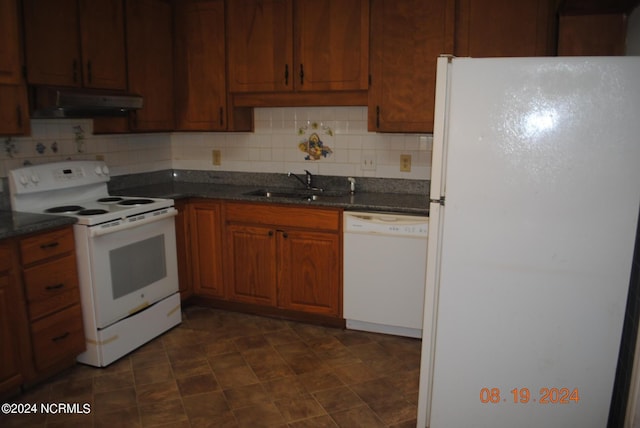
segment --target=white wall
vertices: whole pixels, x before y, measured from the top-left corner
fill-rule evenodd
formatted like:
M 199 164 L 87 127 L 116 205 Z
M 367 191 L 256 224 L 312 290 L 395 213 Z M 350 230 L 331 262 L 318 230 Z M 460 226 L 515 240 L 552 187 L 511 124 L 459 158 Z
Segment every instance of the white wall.
M 38 164 L 69 159 L 95 159 L 102 156 L 111 168 L 114 175 L 160 170 L 171 168 L 171 142 L 169 134 L 92 135 L 92 119 L 39 119 L 31 121 L 31 135 L 27 137 L 13 137 L 8 144 L 8 137 L 0 137 L 0 177 L 6 177 L 9 170 L 22 166 L 26 163 Z M 76 126 L 82 127 L 84 138 L 77 138 Z M 16 150 L 8 150 L 8 146 L 12 147 Z M 39 146 L 42 152 L 38 151 Z
M 430 178 L 431 140 L 430 134 L 380 134 L 367 132 L 367 109 L 363 107 L 324 107 L 320 108 L 261 108 L 255 110 L 255 133 L 222 133 L 204 132 L 112 135 L 92 135 L 92 120 L 40 119 L 31 121 L 31 136 L 12 138 L 8 144 L 6 136 L 0 139 L 0 177 L 6 177 L 8 171 L 29 162 L 34 164 L 70 159 L 89 159 L 104 158 L 114 175 L 153 171 L 172 168 L 182 169 L 266 172 L 309 171 L 324 175 L 425 179 Z M 311 123 L 317 123 L 319 127 L 317 131 L 325 145 L 331 148 L 333 154 L 319 160 L 304 160 L 305 154 L 299 150 L 298 143 L 311 135 Z M 400 154 L 412 155 L 411 172 L 400 172 Z M 221 150 L 221 166 L 212 166 L 212 149 Z M 362 169 L 363 159 L 373 159 L 376 169 Z M 78 142 L 76 125 L 82 127 L 85 137 Z M 330 128 L 334 135 L 326 134 Z M 16 148 L 8 151 L 7 146 Z
M 367 132 L 367 109 L 363 107 L 325 107 L 321 108 L 255 108 L 255 133 L 173 133 L 172 139 L 173 167 L 179 169 L 216 170 L 266 172 L 309 171 L 323 175 L 380 177 L 393 178 L 428 179 L 430 175 L 430 168 L 432 135 L 404 134 L 380 134 Z M 298 144 L 308 138 L 313 131 L 311 127 L 315 122 L 318 126 L 317 132 L 324 144 L 332 150 L 332 154 L 319 160 L 305 160 L 306 154 L 298 148 Z M 411 154 L 411 172 L 400 172 L 400 154 Z M 212 149 L 221 150 L 221 166 L 212 166 Z M 373 160 L 375 170 L 363 166 L 365 160 Z M 334 135 L 327 134 L 330 129 Z

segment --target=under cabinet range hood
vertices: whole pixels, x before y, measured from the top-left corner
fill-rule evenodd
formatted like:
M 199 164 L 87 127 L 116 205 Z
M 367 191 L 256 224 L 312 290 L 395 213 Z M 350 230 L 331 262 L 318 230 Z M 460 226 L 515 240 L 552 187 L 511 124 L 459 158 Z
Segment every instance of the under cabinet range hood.
M 111 117 L 126 116 L 129 111 L 141 109 L 143 105 L 143 99 L 140 95 L 123 92 L 73 88 L 63 88 L 40 86 L 30 87 L 30 95 L 32 102 L 31 118 L 72 118 Z

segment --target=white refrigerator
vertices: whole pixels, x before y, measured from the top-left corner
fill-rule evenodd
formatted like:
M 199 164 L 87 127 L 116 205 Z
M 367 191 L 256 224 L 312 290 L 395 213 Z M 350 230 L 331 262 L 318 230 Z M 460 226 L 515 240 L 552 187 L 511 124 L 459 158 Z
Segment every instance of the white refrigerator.
M 606 427 L 617 363 L 631 270 L 640 202 L 640 57 L 579 57 L 478 59 L 442 57 L 438 60 L 427 271 L 418 417 L 418 427 L 447 428 Z

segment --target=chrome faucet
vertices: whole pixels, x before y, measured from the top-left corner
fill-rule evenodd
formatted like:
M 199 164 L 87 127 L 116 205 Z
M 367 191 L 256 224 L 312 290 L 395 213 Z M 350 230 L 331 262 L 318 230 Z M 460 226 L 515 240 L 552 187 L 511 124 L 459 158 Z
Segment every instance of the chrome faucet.
M 312 173 L 307 170 L 305 170 L 306 176 L 306 180 L 304 180 L 297 175 L 291 172 L 288 172 L 288 176 L 291 177 L 291 176 L 295 178 L 299 181 L 309 190 L 314 190 L 323 191 L 323 189 L 319 188 L 313 186 L 313 177 Z

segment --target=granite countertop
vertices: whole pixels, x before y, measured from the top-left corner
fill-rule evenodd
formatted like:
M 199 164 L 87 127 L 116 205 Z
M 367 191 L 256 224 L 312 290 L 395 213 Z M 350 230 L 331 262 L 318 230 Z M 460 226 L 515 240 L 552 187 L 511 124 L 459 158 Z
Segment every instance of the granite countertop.
M 153 197 L 179 199 L 192 197 L 221 199 L 230 200 L 302 205 L 313 207 L 336 207 L 356 211 L 373 211 L 390 212 L 417 215 L 428 215 L 428 196 L 424 194 L 404 194 L 388 192 L 356 192 L 352 195 L 347 191 L 335 191 L 316 192 L 320 197 L 316 200 L 309 200 L 300 196 L 288 197 L 270 197 L 249 194 L 259 190 L 294 192 L 304 191 L 304 188 L 249 185 L 239 185 L 204 183 L 174 181 L 169 182 L 122 188 L 116 193 L 120 195 Z
M 309 200 L 300 196 L 269 198 L 249 193 L 261 190 L 293 192 L 305 190 L 300 183 L 285 174 L 220 172 L 208 171 L 174 170 L 165 170 L 155 172 L 113 177 L 109 185 L 109 191 L 111 195 L 139 196 L 177 199 L 192 198 L 205 198 L 269 203 L 302 205 L 312 207 L 332 207 L 355 211 L 369 211 L 390 212 L 424 216 L 429 214 L 428 182 L 419 180 L 377 179 L 357 178 L 356 190 L 353 195 L 349 193 L 349 184 L 345 177 L 321 176 L 314 176 L 314 184 L 325 189 L 316 200 Z M 0 239 L 43 231 L 75 223 L 76 219 L 72 217 L 15 212 L 10 210 L 9 204 L 5 202 L 0 208 Z
M 59 227 L 69 225 L 76 223 L 76 219 L 72 217 L 59 216 L 53 215 L 35 214 L 3 210 L 0 213 L 0 239 L 4 239 L 27 234 L 50 230 Z

